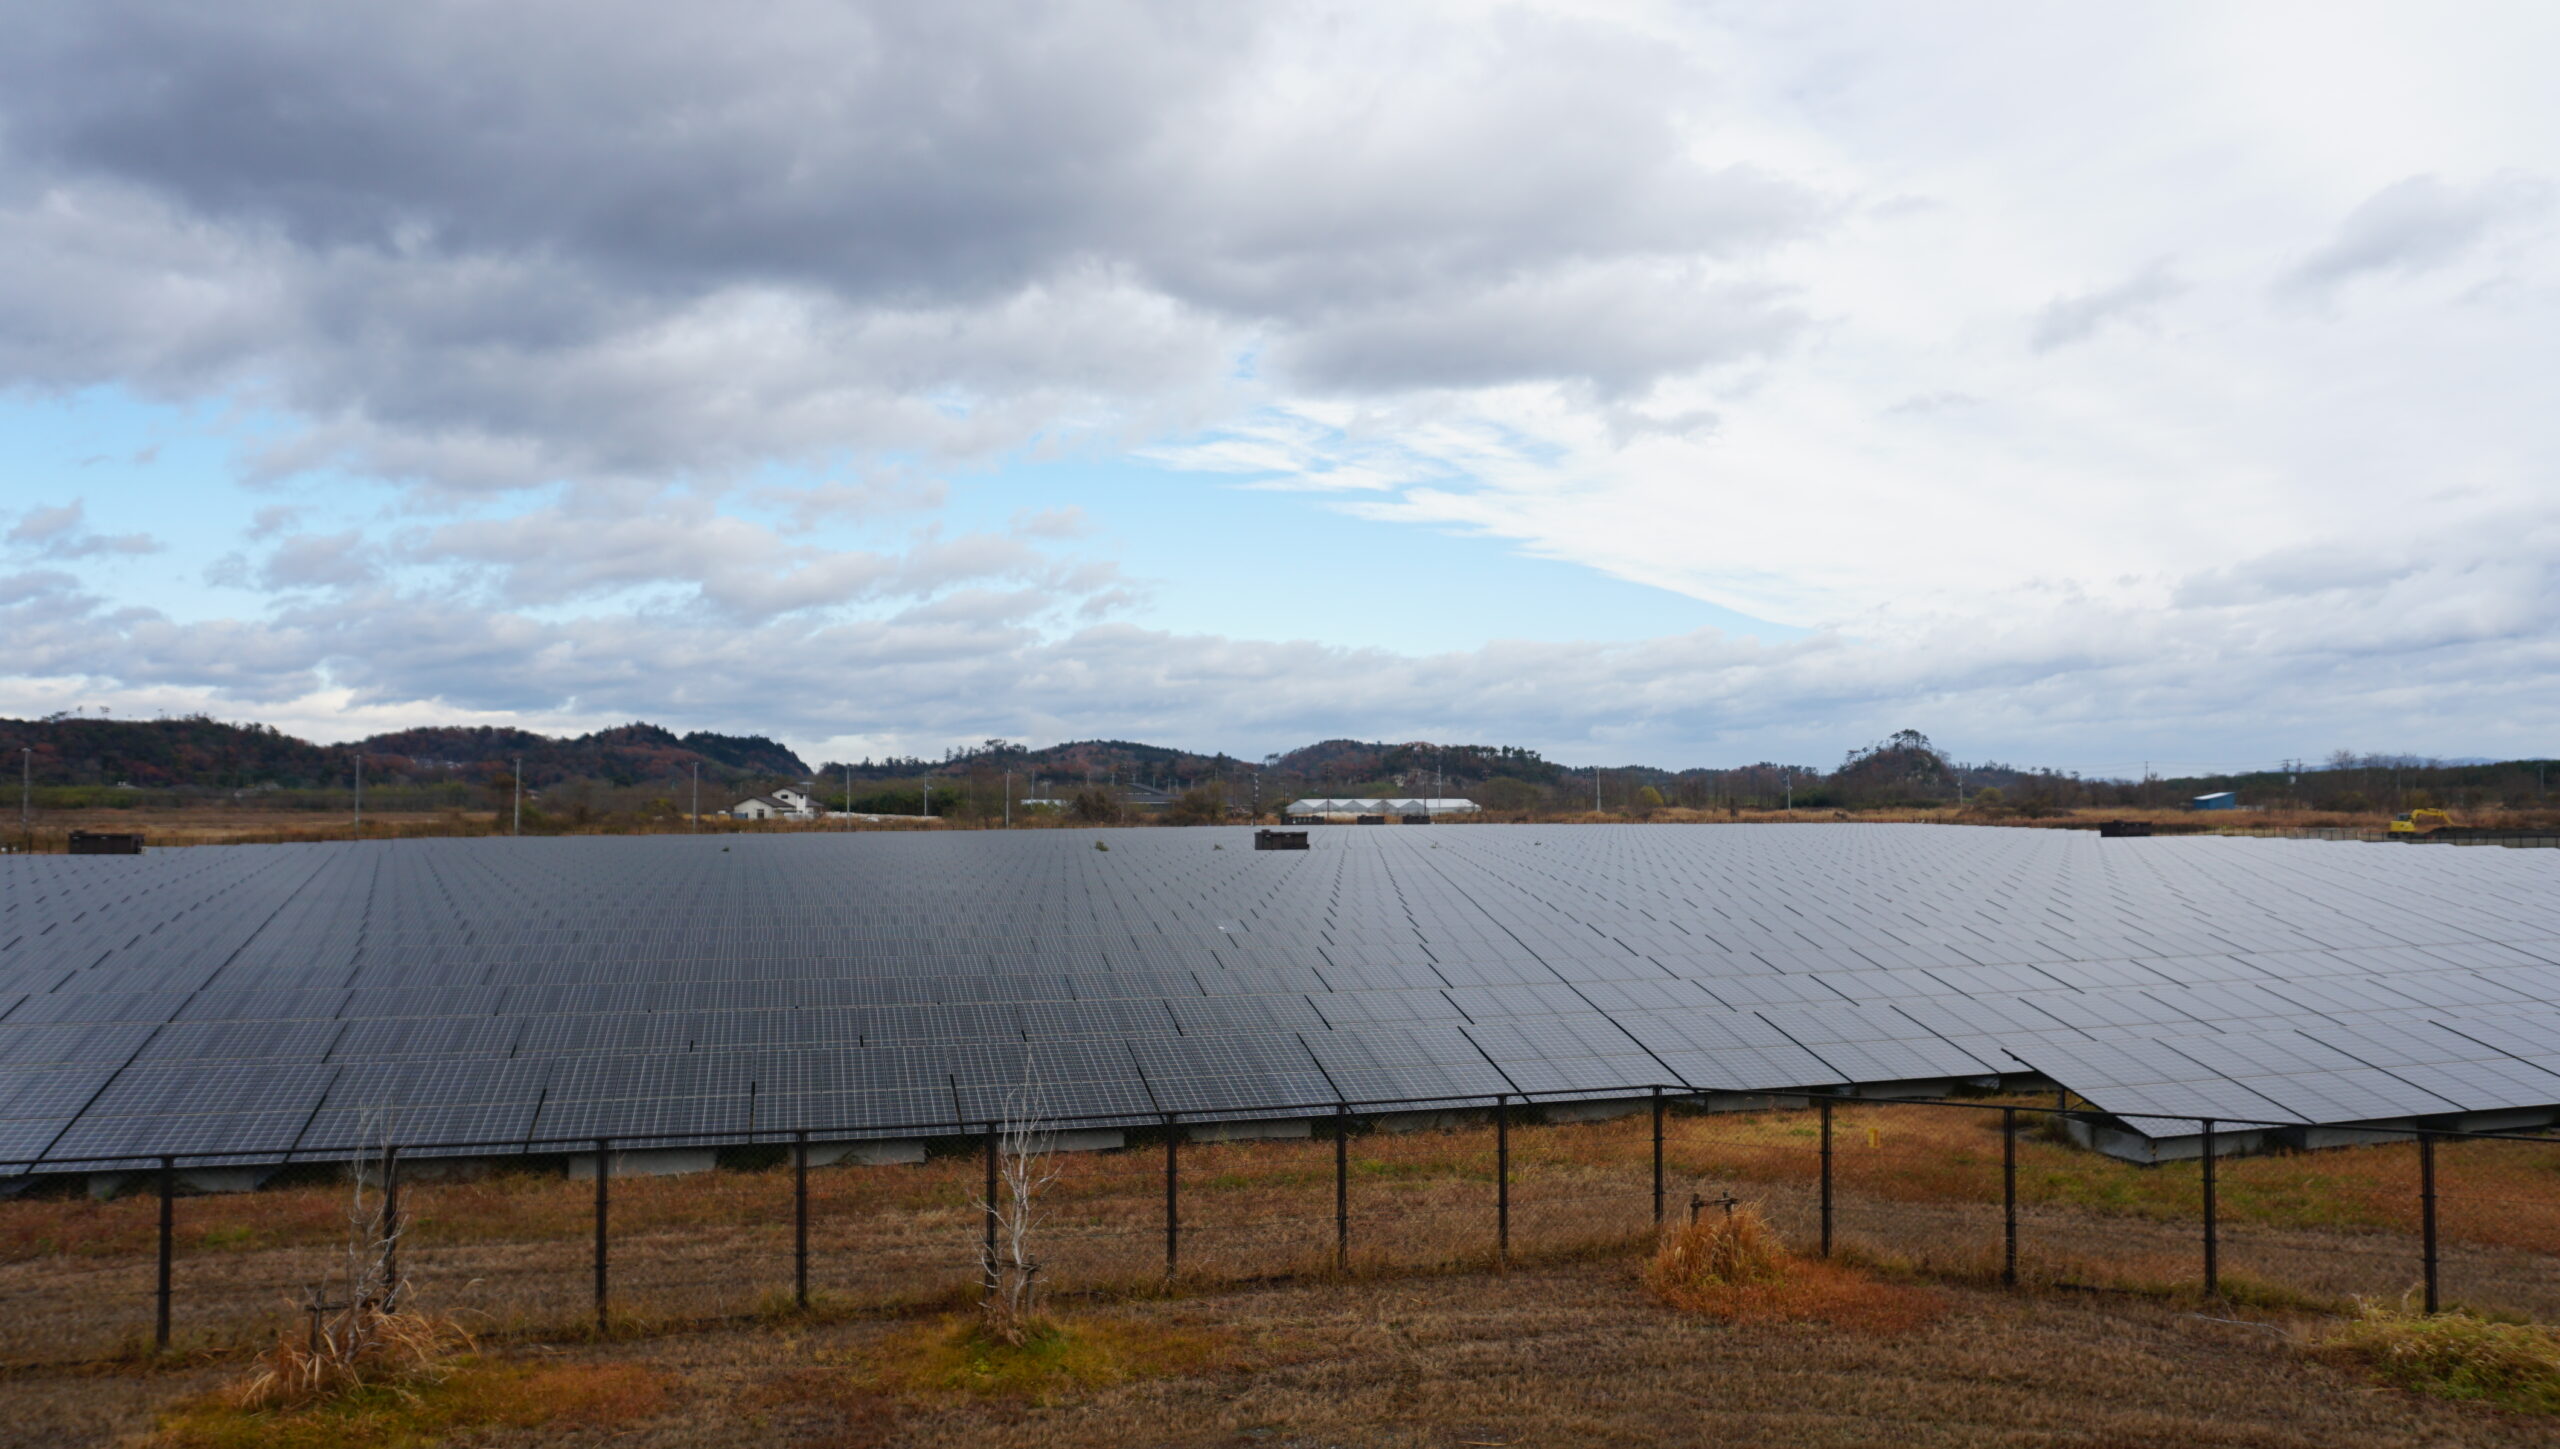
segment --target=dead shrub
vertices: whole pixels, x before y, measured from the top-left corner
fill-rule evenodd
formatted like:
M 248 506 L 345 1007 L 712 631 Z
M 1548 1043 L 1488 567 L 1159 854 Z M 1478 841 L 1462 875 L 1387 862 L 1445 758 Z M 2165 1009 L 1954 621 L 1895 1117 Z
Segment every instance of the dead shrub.
M 1784 1276 L 1788 1255 L 1756 1208 L 1744 1207 L 1721 1217 L 1698 1216 L 1665 1234 L 1648 1269 L 1648 1282 L 1662 1295 L 1776 1282 Z
M 1676 1309 L 1729 1321 L 1799 1321 L 1874 1332 L 1901 1332 L 1935 1319 L 1944 1309 L 1944 1299 L 1928 1289 L 1883 1281 L 1846 1264 L 1799 1258 L 1788 1252 L 1758 1212 L 1746 1206 L 1720 1218 L 1703 1216 L 1668 1231 L 1642 1273 L 1646 1284 L 1657 1297 Z
M 437 1377 L 449 1359 L 474 1347 L 469 1335 L 453 1322 L 405 1309 L 387 1309 L 378 1304 L 360 1303 L 324 1319 L 314 1331 L 284 1333 L 250 1373 L 225 1393 L 226 1402 L 246 1412 L 290 1408 L 372 1385 L 408 1383 Z

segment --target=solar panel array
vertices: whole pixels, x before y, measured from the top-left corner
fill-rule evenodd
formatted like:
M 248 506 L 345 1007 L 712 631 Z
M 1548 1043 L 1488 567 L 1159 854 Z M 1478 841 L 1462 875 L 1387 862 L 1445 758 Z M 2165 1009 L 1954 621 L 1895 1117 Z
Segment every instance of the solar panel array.
M 2102 841 L 2081 832 L 1823 824 L 1798 827 L 1485 827 L 1319 831 L 1313 851 L 1256 853 L 1238 829 L 519 839 L 224 848 L 0 861 L 0 1176 L 183 1152 L 259 1161 L 379 1143 L 532 1141 L 953 1127 L 1002 1116 L 1028 1083 L 1051 1116 L 1253 1113 L 1283 1104 L 1613 1094 L 1648 1084 L 1722 1091 L 1809 1089 L 2041 1072 L 2113 1112 L 2332 1123 L 2560 1104 L 2560 853 L 2199 838 Z

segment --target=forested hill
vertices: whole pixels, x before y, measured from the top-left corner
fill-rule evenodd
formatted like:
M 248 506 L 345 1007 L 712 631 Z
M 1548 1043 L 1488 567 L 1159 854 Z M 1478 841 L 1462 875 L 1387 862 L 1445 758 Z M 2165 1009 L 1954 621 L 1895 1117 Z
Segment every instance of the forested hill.
M 537 786 L 577 778 L 629 785 L 689 775 L 698 766 L 705 779 L 719 781 L 807 776 L 810 768 L 791 749 L 769 738 L 697 732 L 681 736 L 658 726 L 638 723 L 565 738 L 494 727 L 428 727 L 394 732 L 343 745 L 317 745 L 258 724 L 233 724 L 200 717 L 131 720 L 63 716 L 33 721 L 0 719 L 0 757 L 28 750 L 35 784 L 236 790 L 259 787 L 305 788 L 344 784 L 360 755 L 370 784 L 424 783 L 503 777 L 521 759 L 527 783 Z
M 2452 762 L 2341 753 L 2316 766 L 2228 775 L 2108 781 L 1990 762 L 1961 763 L 1914 730 L 1850 751 L 1831 769 L 1768 762 L 1719 768 L 1569 767 L 1518 747 L 1331 739 L 1257 760 L 1121 740 L 1076 740 L 1034 750 L 1003 739 L 947 751 L 938 759 L 904 757 L 811 765 L 768 736 L 683 733 L 639 722 L 567 738 L 489 726 L 409 728 L 342 745 L 316 745 L 264 725 L 226 723 L 199 716 L 136 721 L 68 714 L 35 721 L 0 720 L 0 771 L 28 749 L 34 785 L 131 796 L 116 787 L 154 791 L 341 790 L 362 758 L 366 785 L 502 789 L 521 760 L 524 784 L 539 790 L 573 782 L 671 792 L 698 772 L 708 795 L 820 779 L 822 790 L 890 801 L 866 807 L 908 814 L 900 789 L 920 800 L 923 777 L 967 786 L 948 798 L 1002 802 L 1008 790 L 1062 796 L 1092 786 L 1148 785 L 1174 794 L 1206 785 L 1248 801 L 1284 800 L 1296 795 L 1446 794 L 1472 797 L 1496 811 L 1807 806 L 1877 808 L 1965 803 L 1978 811 L 2028 813 L 2087 807 L 2173 806 L 2208 791 L 2234 791 L 2243 805 L 2338 811 L 2402 810 L 2424 805 L 2551 809 L 2552 761 Z

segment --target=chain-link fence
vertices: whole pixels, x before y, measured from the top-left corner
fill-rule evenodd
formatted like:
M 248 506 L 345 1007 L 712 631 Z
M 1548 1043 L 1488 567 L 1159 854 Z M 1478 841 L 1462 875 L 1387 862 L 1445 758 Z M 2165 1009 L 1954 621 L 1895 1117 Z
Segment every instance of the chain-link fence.
M 1649 1088 L 1559 1101 L 1502 1097 L 1045 1124 L 1048 1171 L 1032 1243 L 1040 1280 L 1051 1293 L 1108 1295 L 1290 1276 L 1438 1271 L 1641 1249 L 1664 1222 L 1752 1205 L 1796 1251 L 1963 1281 L 2190 1295 L 2272 1306 L 2339 1307 L 2358 1297 L 2560 1319 L 2560 1137 L 2109 1117 L 2026 1098 L 1914 1101 Z M 167 1347 L 216 1350 L 262 1343 L 326 1294 L 356 1235 L 396 1221 L 398 1259 L 416 1301 L 490 1334 L 556 1335 L 764 1315 L 877 1312 L 973 1301 L 979 1290 L 999 1132 L 942 1128 L 901 1135 L 550 1144 L 547 1157 L 418 1146 L 278 1167 L 172 1158 L 61 1170 L 0 1205 L 0 1362 L 79 1362 Z

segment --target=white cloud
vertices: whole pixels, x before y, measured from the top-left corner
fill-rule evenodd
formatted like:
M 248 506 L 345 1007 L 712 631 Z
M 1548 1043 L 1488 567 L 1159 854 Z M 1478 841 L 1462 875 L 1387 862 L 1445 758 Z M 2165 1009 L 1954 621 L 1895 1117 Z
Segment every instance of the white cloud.
M 2188 289 L 2163 262 L 2155 262 L 2124 281 L 2100 290 L 2056 299 L 2041 309 L 2031 334 L 2031 346 L 2039 352 L 2087 340 L 2109 325 L 2145 318 Z
M 164 545 L 145 533 L 98 535 L 85 526 L 85 503 L 77 499 L 68 504 L 30 509 L 22 514 L 6 535 L 6 543 L 14 549 L 44 558 L 68 560 L 104 556 L 132 556 L 158 552 Z
M 2399 180 L 2360 202 L 2340 223 L 2335 234 L 2285 276 L 2284 286 L 2303 292 L 2324 292 L 2364 276 L 2393 273 L 2416 274 L 2447 266 L 2477 247 L 2497 228 L 2540 212 L 2548 202 L 2549 184 L 2509 174 L 2472 186 L 2455 186 L 2432 174 Z
M 7 598 L 19 698 L 203 696 L 376 721 L 404 711 L 565 720 L 638 714 L 910 742 L 1085 731 L 1278 744 L 1344 730 L 1649 745 L 1675 757 L 1890 729 L 1927 710 L 2014 753 L 2159 728 L 2316 749 L 2315 727 L 2468 754 L 2547 722 L 2560 429 L 2543 393 L 2560 360 L 2560 286 L 2543 179 L 2560 175 L 2560 109 L 2539 69 L 2560 28 L 2548 7 L 2482 5 L 2459 27 L 2383 6 L 2249 7 L 2104 16 L 2076 9 L 1477 4 L 1176 10 L 1093 1 L 1039 10 L 783 3 L 736 13 L 606 7 L 194 10 L 124 1 L 38 6 L 0 60 L 0 386 L 230 402 L 280 422 L 243 467 L 305 489 L 245 531 L 217 578 L 270 596 L 242 619 L 168 617 L 105 597 L 82 569 L 21 574 Z M 948 479 L 1026 450 L 1144 463 L 1304 497 L 1351 529 L 1449 529 L 1805 628 L 1783 645 L 1687 635 L 1630 647 L 1509 645 L 1423 659 L 1112 623 L 1137 597 L 1102 525 L 1062 507 L 964 526 Z M 76 503 L 18 516 L 14 556 L 84 565 L 157 545 L 87 532 Z M 382 518 L 331 516 L 330 471 L 395 481 L 406 493 Z

